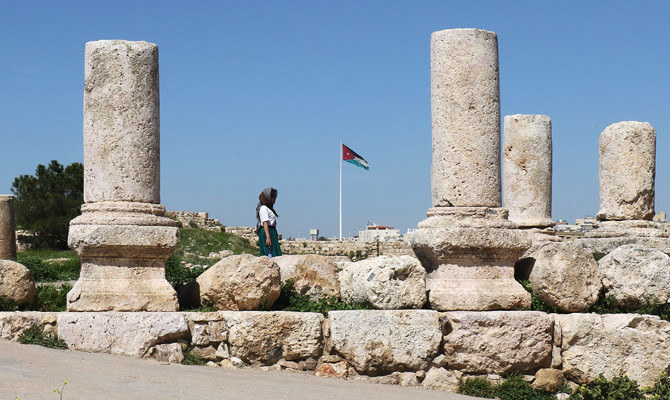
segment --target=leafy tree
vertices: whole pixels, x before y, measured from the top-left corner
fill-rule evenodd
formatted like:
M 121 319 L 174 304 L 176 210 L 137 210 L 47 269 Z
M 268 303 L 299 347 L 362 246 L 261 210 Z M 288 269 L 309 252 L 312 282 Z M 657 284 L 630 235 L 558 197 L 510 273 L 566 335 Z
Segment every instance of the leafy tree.
M 83 202 L 83 165 L 76 162 L 64 168 L 58 161 L 52 160 L 47 167 L 41 164 L 37 166 L 35 175 L 22 175 L 14 179 L 11 189 L 16 198 L 14 206 L 17 226 L 33 232 L 38 236 L 40 245 L 52 248 L 67 248 L 67 240 L 69 221 L 79 215 L 81 206 Z

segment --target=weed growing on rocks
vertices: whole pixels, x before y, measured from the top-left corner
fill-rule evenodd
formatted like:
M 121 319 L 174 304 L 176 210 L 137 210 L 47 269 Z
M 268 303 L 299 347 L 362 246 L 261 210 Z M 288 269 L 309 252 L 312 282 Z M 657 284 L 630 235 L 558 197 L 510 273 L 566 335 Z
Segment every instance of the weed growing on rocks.
M 602 293 L 597 303 L 584 312 L 587 312 L 601 314 L 632 313 L 657 316 L 666 321 L 670 321 L 670 304 L 656 301 L 648 301 L 640 308 L 631 310 L 617 306 L 615 299 L 611 296 L 606 296 Z
M 531 304 L 530 311 L 540 311 L 548 313 L 563 313 L 555 306 L 550 306 L 540 299 L 533 294 L 533 290 L 528 280 L 520 280 L 519 282 L 524 288 L 527 291 L 531 294 Z
M 184 365 L 203 365 L 207 364 L 207 360 L 191 352 L 193 348 L 189 346 L 184 353 L 184 357 L 182 361 L 183 366 Z
M 293 281 L 289 279 L 283 284 L 280 296 L 274 303 L 272 309 L 277 310 L 307 312 L 317 312 L 327 316 L 329 311 L 340 310 L 351 310 L 372 309 L 373 307 L 369 304 L 350 304 L 339 301 L 336 297 L 327 298 L 323 298 L 317 301 L 311 300 L 308 296 L 298 293 L 295 289 Z
M 637 382 L 625 376 L 621 377 L 615 377 L 608 381 L 602 374 L 596 380 L 588 384 L 581 386 L 578 393 L 569 397 L 573 400 L 641 400 L 645 398 L 643 393 L 639 388 Z
M 512 375 L 498 385 L 493 384 L 484 378 L 470 378 L 462 382 L 459 386 L 459 393 L 476 397 L 495 398 L 502 400 L 556 400 L 557 398 L 554 394 L 532 387 L 530 383 L 524 381 L 522 376 L 518 375 Z
M 595 251 L 593 252 L 593 256 L 596 262 L 597 261 L 598 261 L 604 257 L 607 254 L 599 251 Z
M 464 381 L 460 383 L 458 392 L 467 395 L 475 397 L 492 398 L 496 395 L 496 388 L 494 384 L 484 378 L 469 378 Z
M 67 348 L 66 343 L 58 338 L 56 335 L 43 335 L 42 328 L 38 325 L 33 325 L 32 327 L 22 332 L 19 336 L 18 341 L 23 344 L 30 344 L 39 345 L 45 347 L 59 349 L 63 349 Z

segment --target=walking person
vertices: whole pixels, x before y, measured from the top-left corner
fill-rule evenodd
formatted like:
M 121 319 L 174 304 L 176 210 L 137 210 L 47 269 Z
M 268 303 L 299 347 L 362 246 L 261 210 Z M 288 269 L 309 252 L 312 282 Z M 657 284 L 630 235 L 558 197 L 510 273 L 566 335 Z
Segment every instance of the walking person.
M 266 188 L 259 194 L 259 202 L 256 209 L 257 225 L 257 231 L 259 238 L 259 242 L 260 256 L 282 256 L 276 227 L 276 222 L 278 215 L 274 209 L 274 204 L 277 197 L 277 189 L 273 188 Z

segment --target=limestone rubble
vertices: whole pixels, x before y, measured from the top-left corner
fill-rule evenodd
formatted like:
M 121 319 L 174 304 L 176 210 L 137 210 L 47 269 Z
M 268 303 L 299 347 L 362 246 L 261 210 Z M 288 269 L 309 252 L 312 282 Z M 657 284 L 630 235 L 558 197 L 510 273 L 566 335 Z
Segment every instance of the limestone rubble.
M 380 309 L 419 309 L 426 303 L 426 271 L 416 258 L 409 256 L 392 257 L 381 256 L 346 265 L 339 275 L 342 301 L 349 303 L 369 303 L 374 307 Z

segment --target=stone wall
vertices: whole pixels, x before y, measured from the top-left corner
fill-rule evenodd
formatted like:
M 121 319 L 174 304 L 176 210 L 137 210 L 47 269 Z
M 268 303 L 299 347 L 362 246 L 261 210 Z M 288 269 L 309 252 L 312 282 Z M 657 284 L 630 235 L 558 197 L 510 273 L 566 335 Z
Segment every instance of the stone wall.
M 408 255 L 415 256 L 409 243 L 400 241 L 394 242 L 380 242 L 330 241 L 301 241 L 296 240 L 292 241 L 285 240 L 281 242 L 281 249 L 284 254 L 315 254 L 327 256 L 346 256 L 357 259 L 372 257 L 379 255 L 397 256 L 404 255 Z
M 207 212 L 198 212 L 176 211 L 166 211 L 165 215 L 180 222 L 184 228 L 194 228 L 212 230 L 220 230 L 219 221 L 218 219 L 210 219 Z
M 317 375 L 399 384 L 456 392 L 459 381 L 471 376 L 483 376 L 491 379 L 512 373 L 538 376 L 549 371 L 576 384 L 588 382 L 603 374 L 608 378 L 625 374 L 647 387 L 661 371 L 670 368 L 670 323 L 653 316 L 634 314 L 548 314 L 536 311 L 440 312 L 432 310 L 354 310 L 330 312 L 327 318 L 318 313 L 245 311 L 229 311 L 202 313 L 180 312 L 80 312 L 76 313 L 0 312 L 0 340 L 16 340 L 21 333 L 34 325 L 41 326 L 45 333 L 56 333 L 70 349 L 119 354 L 177 363 L 183 360 L 185 349 L 209 361 L 209 365 L 227 368 L 255 367 L 265 370 L 313 371 Z
M 241 237 L 248 240 L 253 245 L 257 247 L 258 245 L 258 237 L 256 233 L 256 227 L 244 227 L 226 226 L 225 231 L 226 233 Z

